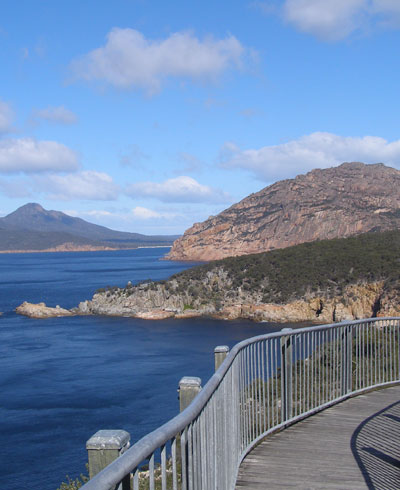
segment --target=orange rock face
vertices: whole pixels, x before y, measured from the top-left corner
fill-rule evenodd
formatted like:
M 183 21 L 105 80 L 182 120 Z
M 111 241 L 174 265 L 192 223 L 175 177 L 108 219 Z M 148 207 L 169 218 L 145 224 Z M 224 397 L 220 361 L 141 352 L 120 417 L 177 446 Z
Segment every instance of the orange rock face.
M 370 231 L 382 231 L 400 228 L 400 171 L 381 164 L 366 165 L 358 161 L 323 170 L 317 169 L 293 179 L 278 182 L 251 195 L 217 215 L 201 223 L 196 223 L 176 241 L 166 258 L 173 260 L 192 260 L 207 261 L 221 258 L 262 252 L 277 248 L 282 248 L 305 242 L 349 236 Z

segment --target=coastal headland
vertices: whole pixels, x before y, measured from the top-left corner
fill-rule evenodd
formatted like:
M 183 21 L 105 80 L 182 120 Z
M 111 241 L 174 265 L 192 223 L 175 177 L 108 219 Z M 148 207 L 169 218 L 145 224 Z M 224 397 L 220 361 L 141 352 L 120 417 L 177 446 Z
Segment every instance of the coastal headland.
M 323 323 L 379 316 L 400 316 L 400 230 L 380 233 L 368 233 L 348 238 L 318 241 L 263 253 L 223 259 L 188 269 L 164 281 L 148 281 L 135 285 L 128 283 L 125 288 L 112 287 L 98 290 L 91 300 L 82 301 L 77 307 L 67 311 L 65 315 L 99 315 L 124 316 L 155 320 L 170 318 L 186 318 L 206 316 L 222 319 L 250 319 L 255 321 L 288 322 L 310 321 Z M 59 316 L 60 310 L 48 312 L 53 316 Z

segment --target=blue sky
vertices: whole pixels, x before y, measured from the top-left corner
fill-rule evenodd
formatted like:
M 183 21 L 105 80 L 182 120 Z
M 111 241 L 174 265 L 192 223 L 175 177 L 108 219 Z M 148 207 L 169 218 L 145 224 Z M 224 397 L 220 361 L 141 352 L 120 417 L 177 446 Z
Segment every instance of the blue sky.
M 0 215 L 5 215 L 27 202 L 38 202 L 48 209 L 60 210 L 115 229 L 150 234 L 179 234 L 197 221 L 201 221 L 271 183 L 319 168 L 331 167 L 346 161 L 381 162 L 400 169 L 400 1 L 394 0 L 306 0 L 236 1 L 79 0 L 26 0 L 19 2 L 3 0 L 0 27 Z

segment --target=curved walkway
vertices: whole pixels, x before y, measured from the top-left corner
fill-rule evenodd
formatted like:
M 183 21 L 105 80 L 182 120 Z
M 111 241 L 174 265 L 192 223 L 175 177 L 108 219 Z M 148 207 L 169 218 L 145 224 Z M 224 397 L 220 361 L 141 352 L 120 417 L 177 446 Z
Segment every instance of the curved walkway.
M 400 386 L 395 386 L 355 397 L 340 403 L 300 422 L 278 433 L 269 436 L 247 456 L 241 465 L 236 486 L 236 490 L 249 489 L 288 489 L 295 488 L 299 490 L 356 490 L 360 489 L 387 490 L 400 489 Z

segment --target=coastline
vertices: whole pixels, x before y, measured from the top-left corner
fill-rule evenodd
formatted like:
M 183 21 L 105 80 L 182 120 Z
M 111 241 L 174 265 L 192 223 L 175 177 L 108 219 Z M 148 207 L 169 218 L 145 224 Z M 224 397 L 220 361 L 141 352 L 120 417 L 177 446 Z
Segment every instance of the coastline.
M 4 250 L 0 250 L 0 254 L 12 254 L 35 253 L 53 253 L 60 252 L 58 253 L 71 252 L 83 252 L 106 251 L 129 250 L 145 249 L 160 248 L 171 248 L 173 245 L 165 245 L 161 246 L 142 246 L 125 248 L 115 247 L 94 247 L 90 246 L 74 247 L 69 248 L 67 247 L 55 247 L 47 249 L 39 250 Z

